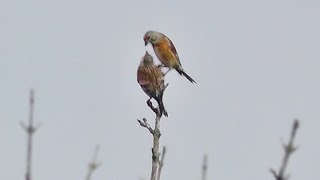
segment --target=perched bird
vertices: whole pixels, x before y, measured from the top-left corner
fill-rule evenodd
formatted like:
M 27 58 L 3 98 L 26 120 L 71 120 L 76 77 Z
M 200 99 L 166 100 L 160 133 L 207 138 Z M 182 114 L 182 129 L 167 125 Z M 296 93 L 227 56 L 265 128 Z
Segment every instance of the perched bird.
M 165 109 L 162 99 L 163 99 L 163 95 L 165 88 L 164 81 L 164 77 L 162 72 L 159 66 L 156 66 L 153 61 L 153 57 L 146 52 L 145 54 L 142 58 L 137 71 L 137 80 L 143 90 L 150 98 L 147 102 L 149 102 L 152 98 L 156 100 L 159 106 L 160 112 L 160 117 L 163 113 L 163 115 L 168 116 L 168 115 Z
M 146 32 L 143 38 L 145 43 L 145 47 L 149 42 L 151 43 L 158 58 L 162 63 L 165 67 L 169 67 L 169 70 L 173 68 L 174 69 L 181 75 L 185 76 L 190 82 L 195 83 L 196 83 L 184 70 L 180 62 L 178 54 L 174 45 L 170 39 L 165 35 L 159 32 L 153 31 L 149 31 L 147 32 Z

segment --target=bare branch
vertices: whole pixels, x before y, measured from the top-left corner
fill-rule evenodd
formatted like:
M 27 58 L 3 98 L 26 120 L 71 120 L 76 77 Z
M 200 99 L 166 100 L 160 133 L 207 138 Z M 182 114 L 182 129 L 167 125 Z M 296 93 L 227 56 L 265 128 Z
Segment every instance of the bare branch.
M 97 158 L 100 147 L 99 149 L 99 145 L 97 145 L 95 149 L 95 150 L 92 160 L 89 164 L 88 166 L 88 170 L 86 178 L 86 180 L 90 180 L 93 173 L 101 164 L 100 162 L 97 162 Z
M 25 179 L 27 180 L 31 180 L 32 178 L 31 174 L 32 166 L 32 152 L 33 146 L 32 148 L 33 142 L 33 136 L 39 127 L 40 126 L 35 127 L 33 123 L 34 111 L 34 90 L 32 89 L 30 90 L 29 109 L 29 120 L 28 125 L 27 125 L 22 122 L 20 122 L 21 125 L 26 132 L 27 134 L 27 153 L 26 168 Z
M 152 165 L 151 176 L 151 180 L 157 180 L 157 177 L 159 165 L 159 159 L 160 155 L 159 148 L 159 140 L 161 135 L 160 130 L 160 121 L 161 115 L 160 113 L 156 113 L 155 126 L 153 130 L 145 118 L 144 117 L 142 121 L 138 119 L 139 120 L 137 120 L 140 125 L 141 126 L 149 130 L 153 137 L 153 146 L 151 150 L 152 150 Z
M 164 146 L 161 163 L 159 160 L 160 155 L 159 148 L 160 144 L 159 142 L 161 134 L 160 129 L 160 121 L 162 114 L 160 114 L 160 110 L 159 107 L 154 107 L 152 104 L 151 100 L 149 99 L 147 102 L 148 107 L 156 114 L 155 125 L 156 126 L 152 129 L 148 122 L 146 118 L 143 118 L 143 121 L 139 120 L 140 119 L 137 120 L 140 125 L 141 126 L 149 130 L 149 131 L 153 136 L 153 146 L 151 150 L 152 150 L 152 165 L 151 176 L 151 180 L 160 180 L 160 176 L 162 168 L 166 150 Z M 167 88 L 169 84 L 166 84 L 162 90 L 163 91 Z
M 207 155 L 204 155 L 203 163 L 202 168 L 202 180 L 206 180 L 207 170 L 208 167 L 207 162 Z
M 164 163 L 164 159 L 166 154 L 166 147 L 164 146 L 162 150 L 161 157 L 161 161 L 160 159 L 158 171 L 157 180 L 160 180 L 160 177 L 162 169 Z
M 293 124 L 291 133 L 290 138 L 288 144 L 286 144 L 282 142 L 284 150 L 284 154 L 285 152 L 282 162 L 282 164 L 278 173 L 273 169 L 270 169 L 270 171 L 274 176 L 276 180 L 288 180 L 289 178 L 289 176 L 284 174 L 287 167 L 289 160 L 291 154 L 297 150 L 297 148 L 294 144 L 294 140 L 296 136 L 297 130 L 299 127 L 299 121 L 297 120 L 295 120 Z
M 159 166 L 159 158 L 160 154 L 159 149 L 159 142 L 161 134 L 160 131 L 160 121 L 161 115 L 158 113 L 155 120 L 155 124 L 153 136 L 153 140 L 152 155 L 152 167 L 151 176 L 151 180 L 157 180 L 157 174 Z
M 151 127 L 147 121 L 147 119 L 145 118 L 143 118 L 143 121 L 142 121 L 138 119 L 137 120 L 140 125 L 141 126 L 147 128 L 151 134 L 154 134 L 154 131 Z

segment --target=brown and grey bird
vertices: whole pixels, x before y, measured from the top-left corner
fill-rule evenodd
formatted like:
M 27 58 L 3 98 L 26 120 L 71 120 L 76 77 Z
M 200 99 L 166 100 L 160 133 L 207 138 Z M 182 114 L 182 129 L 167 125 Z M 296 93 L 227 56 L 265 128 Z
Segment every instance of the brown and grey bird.
M 174 69 L 181 75 L 185 76 L 190 82 L 195 83 L 196 83 L 194 79 L 189 76 L 184 70 L 181 65 L 179 57 L 175 47 L 171 40 L 165 35 L 159 32 L 153 31 L 150 31 L 146 32 L 143 38 L 146 46 L 150 41 L 152 45 L 156 55 L 165 67 L 169 67 L 169 69 Z
M 156 100 L 159 106 L 160 112 L 160 117 L 163 113 L 163 115 L 168 116 L 168 114 L 165 109 L 163 102 L 163 94 L 165 89 L 164 80 L 164 76 L 159 66 L 156 66 L 153 61 L 153 57 L 146 52 L 144 56 L 142 58 L 137 71 L 137 80 L 143 90 L 150 98 L 148 101 L 149 102 L 152 98 Z

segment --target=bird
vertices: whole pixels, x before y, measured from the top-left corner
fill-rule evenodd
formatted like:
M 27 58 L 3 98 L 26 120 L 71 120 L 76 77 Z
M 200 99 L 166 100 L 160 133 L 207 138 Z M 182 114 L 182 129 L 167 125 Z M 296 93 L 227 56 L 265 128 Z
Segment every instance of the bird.
M 160 67 L 154 64 L 153 57 L 146 51 L 145 55 L 142 58 L 137 70 L 137 81 L 140 85 L 144 92 L 150 97 L 147 102 L 148 104 L 152 98 L 156 100 L 159 106 L 160 114 L 161 117 L 162 115 L 168 116 L 168 114 L 165 108 L 163 102 L 163 94 L 165 89 L 164 80 L 164 75 L 161 70 Z
M 194 79 L 189 76 L 184 70 L 181 65 L 179 57 L 175 47 L 171 40 L 165 35 L 162 33 L 155 31 L 148 31 L 144 34 L 143 38 L 146 47 L 150 42 L 152 45 L 156 55 L 161 62 L 165 67 L 169 67 L 169 72 L 171 70 L 170 69 L 174 69 L 181 75 L 185 76 L 190 82 L 195 83 L 196 83 Z

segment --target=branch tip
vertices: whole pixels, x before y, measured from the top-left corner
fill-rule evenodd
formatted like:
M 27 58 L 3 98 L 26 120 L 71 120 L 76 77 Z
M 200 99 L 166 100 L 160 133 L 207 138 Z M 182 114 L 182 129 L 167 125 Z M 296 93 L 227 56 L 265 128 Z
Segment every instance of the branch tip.
M 270 169 L 270 171 L 274 176 L 276 180 L 287 180 L 289 179 L 289 175 L 285 175 L 285 171 L 289 161 L 290 155 L 298 149 L 298 146 L 295 146 L 294 143 L 294 139 L 296 135 L 296 132 L 299 127 L 299 121 L 296 119 L 293 124 L 288 143 L 284 143 L 282 139 L 281 140 L 284 151 L 284 155 L 281 166 L 278 172 L 278 174 L 274 169 Z
M 278 179 L 278 176 L 275 170 L 274 169 L 270 169 L 270 171 L 274 176 L 276 180 Z
M 99 145 L 97 145 L 94 152 L 93 157 L 91 161 L 88 165 L 88 171 L 86 176 L 86 180 L 90 180 L 93 173 L 97 168 L 101 166 L 101 163 L 99 162 L 97 162 L 97 158 L 98 154 L 100 148 Z
M 137 120 L 141 127 L 143 127 L 147 129 L 148 129 L 151 134 L 154 134 L 154 131 L 151 127 L 147 121 L 147 119 L 145 118 L 143 118 L 143 123 L 141 120 L 137 119 Z

